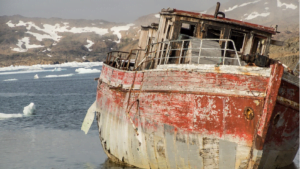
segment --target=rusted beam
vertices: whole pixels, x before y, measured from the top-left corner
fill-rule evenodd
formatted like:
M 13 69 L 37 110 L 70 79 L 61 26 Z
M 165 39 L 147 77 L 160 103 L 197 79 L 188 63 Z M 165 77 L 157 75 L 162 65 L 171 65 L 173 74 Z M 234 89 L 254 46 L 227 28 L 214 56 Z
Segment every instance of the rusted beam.
M 299 111 L 299 103 L 297 103 L 295 102 L 280 96 L 277 96 L 277 102 L 291 108 Z

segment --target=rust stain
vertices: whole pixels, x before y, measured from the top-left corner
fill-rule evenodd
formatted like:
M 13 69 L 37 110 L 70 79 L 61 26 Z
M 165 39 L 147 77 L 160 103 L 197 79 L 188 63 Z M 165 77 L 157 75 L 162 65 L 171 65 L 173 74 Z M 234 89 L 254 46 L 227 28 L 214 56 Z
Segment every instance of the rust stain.
M 220 70 L 219 66 L 215 66 L 214 68 L 217 73 L 220 73 Z
M 295 102 L 280 96 L 277 96 L 277 102 L 286 106 L 292 108 L 296 110 L 299 110 L 299 103 L 297 103 Z

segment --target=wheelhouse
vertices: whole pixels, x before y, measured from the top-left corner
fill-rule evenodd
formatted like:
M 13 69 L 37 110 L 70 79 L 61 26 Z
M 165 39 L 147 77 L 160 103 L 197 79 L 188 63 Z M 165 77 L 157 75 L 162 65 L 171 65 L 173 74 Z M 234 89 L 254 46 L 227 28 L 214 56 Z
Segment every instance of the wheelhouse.
M 272 35 L 277 33 L 276 28 L 262 26 L 246 22 L 225 18 L 225 14 L 219 11 L 219 4 L 216 10 L 215 15 L 211 15 L 185 11 L 174 9 L 162 9 L 160 13 L 160 18 L 159 23 L 153 23 L 148 26 L 142 26 L 138 45 L 138 49 L 134 49 L 129 52 L 125 52 L 115 51 L 108 53 L 106 63 L 117 68 L 125 70 L 139 70 L 163 68 L 168 68 L 161 65 L 184 64 L 206 64 L 239 66 L 250 65 L 254 65 L 262 67 L 268 67 L 269 63 L 268 55 L 271 44 L 279 44 L 279 42 L 272 40 Z

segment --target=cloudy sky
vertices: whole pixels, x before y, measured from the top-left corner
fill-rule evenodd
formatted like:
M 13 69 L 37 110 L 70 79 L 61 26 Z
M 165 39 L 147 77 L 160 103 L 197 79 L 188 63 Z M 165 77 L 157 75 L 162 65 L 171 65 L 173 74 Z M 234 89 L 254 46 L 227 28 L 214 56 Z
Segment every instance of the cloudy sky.
M 229 0 L 0 0 L 0 16 L 7 15 L 9 16 L 18 14 L 23 16 L 30 17 L 38 17 L 45 18 L 56 17 L 68 19 L 101 19 L 114 22 L 130 22 L 135 20 L 140 16 L 159 12 L 162 8 L 166 8 L 170 7 L 185 10 L 194 10 L 201 11 L 216 5 L 217 1 L 223 3 Z

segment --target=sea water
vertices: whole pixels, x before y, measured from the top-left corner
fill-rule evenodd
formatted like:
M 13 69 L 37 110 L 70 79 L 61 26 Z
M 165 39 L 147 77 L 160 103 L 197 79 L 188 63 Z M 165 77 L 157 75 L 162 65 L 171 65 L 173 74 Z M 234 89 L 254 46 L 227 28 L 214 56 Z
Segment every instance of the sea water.
M 80 129 L 87 110 L 95 100 L 97 82 L 93 79 L 99 77 L 101 68 L 101 63 L 97 66 L 89 67 L 80 67 L 66 65 L 70 67 L 55 68 L 51 67 L 39 68 L 27 67 L 18 69 L 16 68 L 0 70 L 0 168 L 6 169 L 15 168 L 21 169 L 36 168 L 87 168 L 91 169 L 96 168 L 110 168 L 106 161 L 107 157 L 103 151 L 100 142 L 95 120 L 87 136 Z
M 26 169 L 31 168 L 68 169 L 85 168 L 90 169 L 117 168 L 121 167 L 108 161 L 106 156 L 101 146 L 97 126 L 95 120 L 86 136 L 80 129 L 87 110 L 95 100 L 97 83 L 94 79 L 100 76 L 101 64 L 78 67 L 79 65 L 68 64 L 57 67 L 24 67 L 5 69 L 0 69 L 0 168 L 11 169 L 9 168 Z M 292 168 L 297 168 L 299 161 L 298 159 Z

